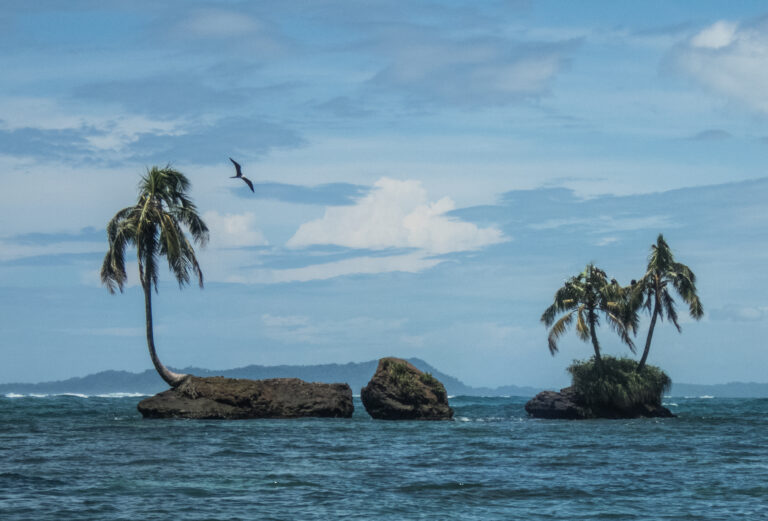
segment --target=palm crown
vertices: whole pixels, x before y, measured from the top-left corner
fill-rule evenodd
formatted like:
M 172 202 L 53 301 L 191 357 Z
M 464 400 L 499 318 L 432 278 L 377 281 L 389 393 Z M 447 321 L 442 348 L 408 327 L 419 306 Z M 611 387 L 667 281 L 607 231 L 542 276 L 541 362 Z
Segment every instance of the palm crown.
M 192 274 L 196 276 L 202 288 L 203 277 L 193 249 L 182 228 L 187 228 L 194 241 L 202 247 L 208 240 L 208 228 L 197 213 L 196 207 L 186 194 L 191 184 L 183 174 L 167 166 L 161 169 L 153 166 L 141 180 L 137 203 L 121 210 L 111 219 L 107 226 L 109 249 L 102 264 L 101 280 L 113 294 L 117 288 L 122 291 L 127 278 L 125 268 L 125 250 L 128 245 L 136 247 L 142 286 L 154 286 L 157 291 L 159 256 L 166 256 L 169 267 L 181 287 L 189 282 Z
M 576 332 L 580 339 L 586 342 L 591 339 L 595 353 L 596 360 L 600 360 L 600 347 L 595 330 L 599 325 L 599 315 L 603 314 L 608 324 L 619 336 L 624 343 L 634 352 L 634 345 L 630 336 L 637 326 L 637 314 L 632 312 L 626 304 L 626 291 L 614 280 L 608 281 L 605 272 L 589 263 L 583 272 L 567 280 L 564 285 L 556 292 L 553 304 L 546 309 L 541 318 L 545 325 L 551 327 L 548 339 L 549 351 L 554 355 L 558 350 L 557 341 L 568 329 L 571 324 L 576 320 Z M 561 313 L 565 313 L 557 322 L 556 317 Z

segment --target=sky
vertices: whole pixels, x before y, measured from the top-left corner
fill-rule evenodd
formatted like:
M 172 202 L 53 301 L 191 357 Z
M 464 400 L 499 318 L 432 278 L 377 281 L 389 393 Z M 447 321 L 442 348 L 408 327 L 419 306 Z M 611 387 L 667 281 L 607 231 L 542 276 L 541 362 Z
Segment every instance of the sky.
M 105 225 L 118 210 L 135 203 L 139 178 L 150 166 L 170 164 L 191 179 L 191 195 L 211 231 L 210 244 L 198 251 L 206 288 L 179 287 L 164 269 L 154 301 L 157 351 L 167 366 L 224 369 L 248 365 L 347 363 L 388 356 L 417 357 L 471 385 L 567 386 L 567 365 L 591 355 L 591 347 L 569 333 L 553 358 L 540 317 L 563 282 L 593 262 L 624 284 L 643 275 L 650 246 L 661 232 L 678 258 L 696 273 L 705 315 L 698 323 L 684 315 L 680 334 L 666 321 L 657 326 L 649 359 L 680 383 L 768 382 L 768 308 L 764 297 L 768 289 L 768 11 L 764 2 L 412 1 L 101 1 L 6 1 L 0 13 L 0 215 L 0 383 L 57 380 L 110 369 L 141 371 L 151 367 L 144 336 L 144 309 L 134 261 L 125 293 L 111 296 L 100 283 L 99 270 L 107 246 Z M 606 354 L 633 356 L 609 328 L 597 331 Z M 240 162 L 256 193 L 236 178 L 229 157 Z M 645 316 L 635 343 L 643 346 L 649 318 Z

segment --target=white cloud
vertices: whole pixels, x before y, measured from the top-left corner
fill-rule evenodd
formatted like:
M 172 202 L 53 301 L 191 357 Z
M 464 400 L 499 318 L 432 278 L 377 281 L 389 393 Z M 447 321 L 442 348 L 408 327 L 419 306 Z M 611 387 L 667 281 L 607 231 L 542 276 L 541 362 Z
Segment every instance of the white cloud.
M 713 309 L 706 314 L 713 320 L 722 320 L 736 322 L 753 322 L 764 321 L 768 316 L 768 306 L 752 306 L 732 305 L 717 309 Z M 680 314 L 688 319 L 688 314 Z
M 262 31 L 264 26 L 260 21 L 241 13 L 212 9 L 206 9 L 197 12 L 187 17 L 179 23 L 178 30 L 200 37 L 217 38 L 233 38 Z
M 596 242 L 595 245 L 600 246 L 604 246 L 609 245 L 615 243 L 619 241 L 619 238 L 615 237 L 603 237 Z
M 547 230 L 570 226 L 586 227 L 593 234 L 605 233 L 612 233 L 648 229 L 665 229 L 677 226 L 668 216 L 629 217 L 618 217 L 602 215 L 597 217 L 578 218 L 551 219 L 543 222 L 530 225 L 530 228 L 537 230 Z M 606 237 L 597 244 L 604 245 L 618 240 L 614 237 Z
M 261 319 L 265 336 L 290 344 L 329 344 L 333 345 L 354 344 L 368 344 L 372 343 L 371 339 L 382 341 L 400 331 L 407 320 L 398 318 L 380 319 L 361 316 L 340 320 L 313 320 L 305 316 L 262 314 Z
M 248 212 L 240 214 L 220 214 L 214 210 L 203 213 L 203 220 L 208 225 L 210 233 L 210 244 L 212 248 L 231 248 L 268 245 L 262 232 L 257 227 L 255 214 Z
M 730 45 L 733 41 L 738 25 L 734 23 L 726 21 L 719 21 L 700 32 L 692 37 L 690 42 L 693 47 L 707 48 L 712 49 L 718 49 Z
M 432 102 L 440 101 L 460 105 L 503 105 L 523 98 L 538 96 L 545 92 L 553 79 L 563 67 L 572 48 L 575 44 L 571 42 L 522 44 L 505 38 L 448 38 L 421 30 L 416 33 L 402 32 L 386 33 L 380 42 L 382 54 L 390 59 L 390 64 L 371 79 L 371 84 L 386 90 L 402 90 L 407 96 Z
M 0 240 L 0 261 L 9 261 L 31 257 L 51 255 L 76 254 L 104 252 L 106 247 L 106 242 L 91 242 L 85 241 L 81 242 L 69 241 L 38 245 L 34 245 L 20 244 L 11 240 Z
M 263 283 L 268 284 L 294 282 L 304 282 L 314 280 L 324 280 L 347 275 L 371 275 L 392 272 L 416 273 L 440 264 L 441 260 L 426 258 L 424 253 L 416 253 L 378 257 L 362 256 L 332 262 L 316 264 L 299 268 L 277 269 L 258 269 L 224 277 L 222 280 L 235 283 Z
M 699 32 L 673 52 L 673 62 L 678 69 L 712 91 L 745 104 L 761 112 L 768 113 L 768 26 L 768 22 L 743 27 L 729 21 L 720 21 Z
M 146 330 L 141 327 L 109 327 L 105 328 L 71 328 L 59 329 L 58 331 L 66 334 L 79 335 L 104 336 L 117 337 L 140 337 L 146 334 Z
M 135 142 L 144 134 L 152 134 L 162 136 L 176 136 L 184 134 L 187 122 L 180 119 L 157 119 L 136 114 L 127 114 L 121 109 L 114 107 L 103 107 L 84 109 L 80 106 L 72 106 L 52 98 L 17 96 L 0 98 L 0 130 L 10 132 L 31 129 L 38 131 L 70 131 L 85 141 L 81 151 L 90 153 L 99 152 L 121 152 L 129 145 Z M 73 149 L 72 154 L 78 153 Z
M 402 181 L 386 178 L 382 178 L 374 184 L 374 189 L 352 206 L 329 207 L 322 218 L 302 224 L 286 245 L 291 248 L 298 248 L 314 245 L 334 245 L 358 249 L 383 250 L 393 248 L 416 248 L 424 254 L 433 255 L 474 250 L 506 240 L 501 231 L 495 228 L 480 228 L 472 223 L 464 222 L 445 214 L 455 208 L 453 201 L 447 196 L 435 202 L 429 202 L 426 191 L 418 181 Z
M 198 9 L 181 19 L 169 32 L 173 37 L 184 40 L 199 40 L 204 46 L 217 45 L 233 45 L 252 58 L 258 56 L 270 59 L 285 52 L 289 45 L 279 32 L 278 26 L 273 23 L 266 23 L 254 17 L 244 13 L 220 9 Z

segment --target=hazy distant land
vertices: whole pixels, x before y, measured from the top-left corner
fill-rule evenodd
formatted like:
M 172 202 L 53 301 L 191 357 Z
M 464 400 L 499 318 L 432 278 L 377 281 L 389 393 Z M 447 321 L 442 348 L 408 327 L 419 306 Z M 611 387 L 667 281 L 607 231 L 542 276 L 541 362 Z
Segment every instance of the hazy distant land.
M 0 393 L 37 394 L 76 393 L 89 395 L 115 393 L 131 393 L 154 394 L 168 388 L 153 368 L 140 373 L 133 373 L 125 371 L 105 371 L 85 376 L 56 381 L 37 383 L 14 383 L 0 384 Z M 288 377 L 295 377 L 311 382 L 348 382 L 355 395 L 366 384 L 375 371 L 378 361 L 372 360 L 365 362 L 341 364 L 264 366 L 250 365 L 245 367 L 219 371 L 197 368 L 186 368 L 182 371 L 200 376 L 220 376 L 257 379 Z M 544 388 L 510 385 L 493 388 L 468 386 L 456 378 L 441 372 L 421 359 L 411 357 L 410 362 L 423 371 L 428 371 L 444 383 L 449 395 L 486 396 L 533 396 Z M 733 382 L 725 384 L 705 385 L 680 383 L 673 384 L 672 396 L 702 396 L 768 398 L 768 383 L 754 383 Z

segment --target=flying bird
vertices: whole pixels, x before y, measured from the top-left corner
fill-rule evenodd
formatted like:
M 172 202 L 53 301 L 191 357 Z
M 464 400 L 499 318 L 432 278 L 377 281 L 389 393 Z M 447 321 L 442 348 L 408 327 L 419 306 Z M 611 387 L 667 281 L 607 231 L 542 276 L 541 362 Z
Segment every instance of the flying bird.
M 242 175 L 241 165 L 234 160 L 230 156 L 230 160 L 234 165 L 236 169 L 236 175 L 229 178 L 240 178 L 248 185 L 252 192 L 254 192 L 253 184 L 250 180 Z

